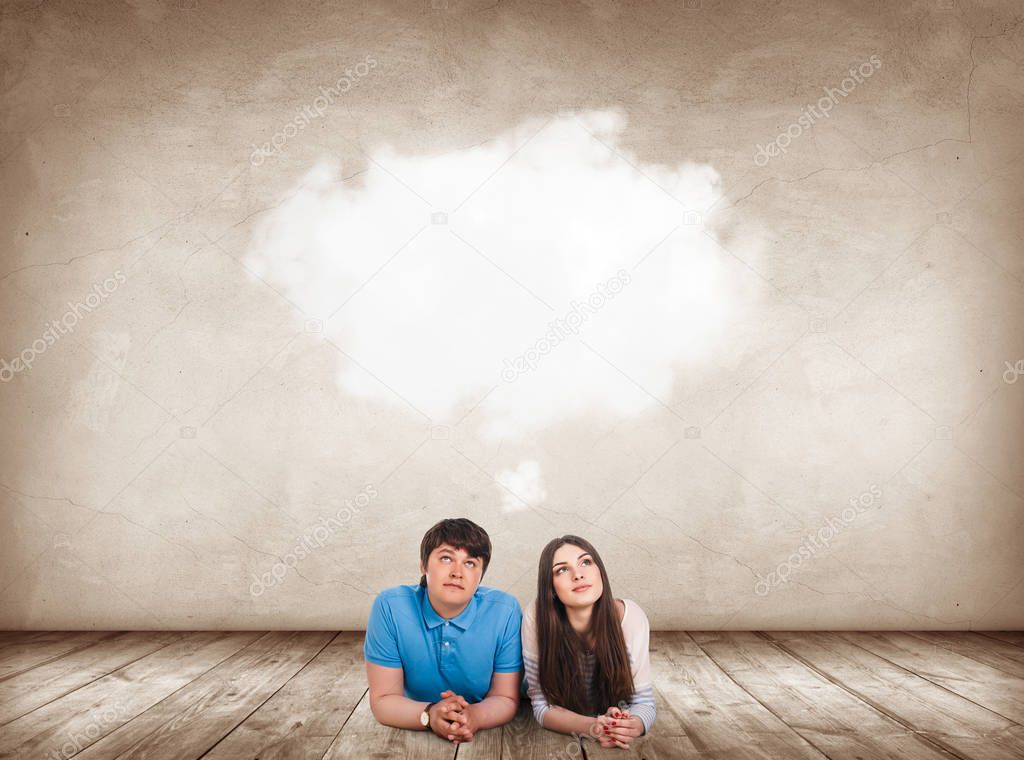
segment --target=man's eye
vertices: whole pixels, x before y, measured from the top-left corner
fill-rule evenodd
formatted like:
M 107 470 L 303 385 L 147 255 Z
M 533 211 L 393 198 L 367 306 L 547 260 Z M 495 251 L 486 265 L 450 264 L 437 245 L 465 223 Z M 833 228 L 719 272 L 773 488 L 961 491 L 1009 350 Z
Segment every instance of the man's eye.
M 476 563 L 474 561 L 470 560 L 463 564 L 470 567 L 475 567 Z
M 450 557 L 446 556 L 442 556 L 441 558 L 440 556 L 440 561 L 444 562 L 445 561 L 450 561 Z

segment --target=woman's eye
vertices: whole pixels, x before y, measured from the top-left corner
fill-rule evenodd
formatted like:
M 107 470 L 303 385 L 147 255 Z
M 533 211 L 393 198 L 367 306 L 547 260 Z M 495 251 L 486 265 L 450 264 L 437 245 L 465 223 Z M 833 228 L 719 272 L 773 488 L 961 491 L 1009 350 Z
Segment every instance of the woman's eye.
M 592 564 L 592 560 L 588 559 L 584 559 L 582 564 L 588 566 Z
M 555 574 L 558 575 L 563 573 L 566 569 L 565 567 L 561 567 L 557 569 L 556 568 Z

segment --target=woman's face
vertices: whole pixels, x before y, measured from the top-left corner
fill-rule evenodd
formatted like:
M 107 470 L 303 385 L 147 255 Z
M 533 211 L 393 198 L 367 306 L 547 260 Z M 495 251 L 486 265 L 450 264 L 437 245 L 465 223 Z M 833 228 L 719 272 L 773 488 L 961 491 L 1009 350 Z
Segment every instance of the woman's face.
M 573 607 L 577 608 L 591 606 L 603 595 L 603 585 L 600 571 L 593 557 L 583 549 L 571 544 L 564 544 L 555 551 L 552 566 L 552 580 L 555 594 L 567 608 Z

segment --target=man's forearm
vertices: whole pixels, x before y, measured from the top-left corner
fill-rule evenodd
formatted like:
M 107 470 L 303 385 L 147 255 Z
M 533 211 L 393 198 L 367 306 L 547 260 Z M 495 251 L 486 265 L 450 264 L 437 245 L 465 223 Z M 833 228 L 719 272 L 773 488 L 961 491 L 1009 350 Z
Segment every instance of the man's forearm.
M 475 715 L 478 729 L 486 729 L 506 724 L 514 718 L 518 707 L 518 701 L 509 697 L 498 695 L 487 696 L 481 701 L 470 706 Z
M 406 729 L 414 729 L 425 730 L 420 721 L 420 715 L 429 703 L 416 701 L 399 694 L 388 694 L 371 701 L 371 709 L 374 716 L 380 724 Z

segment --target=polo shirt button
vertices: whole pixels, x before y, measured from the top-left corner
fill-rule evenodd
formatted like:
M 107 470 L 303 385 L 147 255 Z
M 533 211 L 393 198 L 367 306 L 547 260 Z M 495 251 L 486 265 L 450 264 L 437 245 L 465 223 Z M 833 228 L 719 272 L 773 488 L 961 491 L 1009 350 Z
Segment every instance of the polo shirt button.
M 444 625 L 447 626 L 449 625 L 449 621 L 445 621 Z

